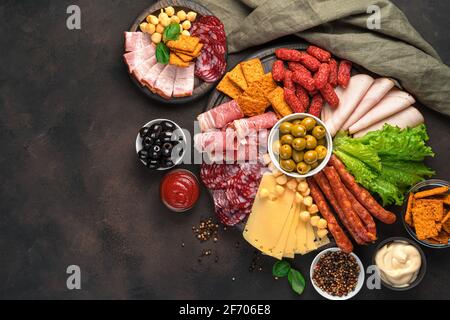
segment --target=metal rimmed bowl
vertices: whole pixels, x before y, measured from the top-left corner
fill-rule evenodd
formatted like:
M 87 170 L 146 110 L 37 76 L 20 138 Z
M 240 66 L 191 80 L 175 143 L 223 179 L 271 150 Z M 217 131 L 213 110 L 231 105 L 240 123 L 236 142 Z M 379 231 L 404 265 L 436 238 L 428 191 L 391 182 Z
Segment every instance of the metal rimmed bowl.
M 395 242 L 401 242 L 409 244 L 415 247 L 418 251 L 421 257 L 421 267 L 419 271 L 415 280 L 407 286 L 403 287 L 397 287 L 393 286 L 385 281 L 382 276 L 380 271 L 381 284 L 385 287 L 391 290 L 396 291 L 406 291 L 411 289 L 415 287 L 420 284 L 424 277 L 426 273 L 427 266 L 426 257 L 423 251 L 419 245 L 412 240 L 404 237 L 392 237 L 384 240 L 380 242 L 376 248 L 375 253 L 372 259 L 372 264 L 376 266 L 376 256 L 380 249 L 386 245 Z
M 361 261 L 357 255 L 353 253 L 349 254 L 354 257 L 360 269 L 358 277 L 357 285 L 356 285 L 355 289 L 345 296 L 340 297 L 338 296 L 334 296 L 324 291 L 316 285 L 313 279 L 314 271 L 317 264 L 319 260 L 325 253 L 330 252 L 338 252 L 342 250 L 336 247 L 335 247 L 324 250 L 317 254 L 311 264 L 310 271 L 310 280 L 315 290 L 323 297 L 329 300 L 347 300 L 357 295 L 362 288 L 364 283 L 365 277 L 365 270 L 363 265 Z
M 332 138 L 326 125 L 318 118 L 310 114 L 306 113 L 295 113 L 284 117 L 278 121 L 272 129 L 269 135 L 268 142 L 269 143 L 268 148 L 269 154 L 272 162 L 276 167 L 279 170 L 288 176 L 296 178 L 304 178 L 309 177 L 321 171 L 327 164 L 332 154 Z M 291 121 L 304 118 L 309 117 L 314 119 L 318 125 L 324 126 L 326 133 L 325 137 L 326 141 L 327 155 L 317 167 L 307 173 L 303 175 L 296 172 L 289 172 L 282 169 L 280 164 L 278 154 L 277 156 L 273 150 L 273 145 L 277 139 L 279 141 L 279 128 L 282 123 L 286 121 Z
M 415 241 L 424 246 L 429 248 L 438 249 L 450 248 L 450 239 L 447 244 L 437 244 L 429 242 L 425 240 L 418 240 L 416 233 L 412 227 L 407 224 L 405 220 L 405 216 L 407 208 L 407 204 L 410 193 L 415 193 L 421 191 L 427 190 L 432 188 L 445 186 L 450 187 L 450 183 L 446 181 L 437 179 L 431 179 L 420 182 L 415 185 L 409 190 L 402 207 L 402 221 L 405 228 L 408 233 Z M 450 192 L 447 192 L 448 195 Z
M 179 125 L 173 121 L 168 119 L 155 119 L 150 121 L 141 127 L 141 129 L 145 127 L 150 127 L 154 124 L 158 124 L 164 122 L 162 121 L 167 121 L 175 125 L 175 129 L 173 132 L 173 141 L 179 141 L 180 149 L 180 154 L 176 157 L 172 159 L 174 165 L 169 167 L 161 167 L 154 170 L 164 171 L 171 169 L 180 164 L 183 159 L 186 149 L 187 138 L 185 133 Z M 138 132 L 135 144 L 136 151 L 137 155 L 143 148 L 142 143 L 142 139 L 140 136 L 139 132 Z M 146 165 L 145 161 L 144 161 L 138 157 L 141 162 Z

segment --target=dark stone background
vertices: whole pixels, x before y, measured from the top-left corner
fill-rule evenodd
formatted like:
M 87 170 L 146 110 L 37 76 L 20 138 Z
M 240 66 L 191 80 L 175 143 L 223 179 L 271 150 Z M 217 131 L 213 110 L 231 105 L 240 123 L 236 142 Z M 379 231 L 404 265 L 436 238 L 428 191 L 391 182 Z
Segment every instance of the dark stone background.
M 158 190 L 161 174 L 149 171 L 137 161 L 134 149 L 134 140 L 141 125 L 154 118 L 163 117 L 169 118 L 192 130 L 194 116 L 204 109 L 207 97 L 195 103 L 179 106 L 159 104 L 150 100 L 132 84 L 122 62 L 123 40 L 122 33 L 151 1 L 94 0 L 70 1 L 2 0 L 0 6 L 0 146 L 0 298 L 37 299 L 148 299 L 209 299 L 298 299 L 285 280 L 274 280 L 269 273 L 274 260 L 263 257 L 261 261 L 262 272 L 248 272 L 254 251 L 235 230 L 221 231 L 219 243 L 200 244 L 192 235 L 191 227 L 203 217 L 212 216 L 212 202 L 204 188 L 199 203 L 193 211 L 185 215 L 168 212 L 159 201 Z M 446 63 L 450 65 L 450 42 L 448 38 L 450 1 L 396 0 L 411 22 L 438 51 Z M 449 250 L 425 250 L 428 261 L 428 271 L 422 285 L 408 292 L 374 291 L 364 289 L 357 298 L 450 298 Z M 448 118 L 423 108 L 436 157 L 427 162 L 436 170 L 438 178 L 449 179 L 449 133 Z M 66 30 L 66 7 L 76 3 L 82 8 L 82 31 Z M 66 267 L 72 264 L 80 265 L 82 272 L 82 291 L 69 291 L 66 287 Z M 391 236 L 406 234 L 400 222 L 393 226 L 379 226 L 381 239 Z M 295 259 L 294 265 L 307 277 L 314 253 Z M 374 249 L 375 245 L 355 250 L 366 265 L 370 263 Z M 203 249 L 212 249 L 219 259 L 216 264 L 213 257 L 198 264 L 197 258 Z M 307 287 L 302 298 L 320 298 L 307 280 Z M 256 49 L 229 57 L 230 66 Z M 196 173 L 199 167 L 191 167 Z

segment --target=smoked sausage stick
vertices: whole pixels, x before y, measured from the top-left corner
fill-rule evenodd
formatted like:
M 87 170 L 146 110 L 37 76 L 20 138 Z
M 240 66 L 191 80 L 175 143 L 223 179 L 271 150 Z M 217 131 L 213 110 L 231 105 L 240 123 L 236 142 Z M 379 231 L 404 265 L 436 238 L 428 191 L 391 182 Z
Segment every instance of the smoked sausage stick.
M 353 226 L 358 235 L 366 242 L 371 242 L 376 240 L 376 236 L 366 230 L 358 215 L 353 211 L 352 205 L 345 193 L 344 186 L 337 172 L 334 167 L 330 166 L 324 168 L 323 171 L 328 179 L 333 190 L 333 192 L 340 206 L 346 215 L 348 219 L 349 224 Z
M 336 170 L 341 178 L 343 182 L 361 204 L 376 218 L 384 223 L 389 224 L 393 224 L 396 220 L 396 215 L 391 212 L 386 210 L 380 205 L 377 202 L 367 190 L 357 184 L 354 177 L 349 173 L 342 162 L 334 155 L 332 155 L 329 164 L 333 166 Z
M 322 191 L 325 195 L 325 197 L 329 202 L 334 209 L 342 223 L 347 230 L 358 245 L 365 245 L 365 242 L 359 235 L 356 231 L 355 227 L 350 223 L 347 216 L 340 206 L 334 194 L 329 182 L 327 178 L 322 171 L 313 176 L 313 178 Z
M 347 196 L 351 203 L 354 210 L 358 215 L 365 226 L 367 230 L 375 236 L 377 235 L 376 225 L 372 217 L 365 207 L 359 203 L 359 202 L 348 189 L 344 185 L 344 189 Z
M 335 240 L 339 248 L 344 252 L 349 253 L 353 251 L 353 246 L 350 240 L 340 226 L 337 221 L 327 203 L 324 196 L 316 183 L 312 178 L 307 178 L 312 197 L 320 212 L 327 222 L 328 228 Z

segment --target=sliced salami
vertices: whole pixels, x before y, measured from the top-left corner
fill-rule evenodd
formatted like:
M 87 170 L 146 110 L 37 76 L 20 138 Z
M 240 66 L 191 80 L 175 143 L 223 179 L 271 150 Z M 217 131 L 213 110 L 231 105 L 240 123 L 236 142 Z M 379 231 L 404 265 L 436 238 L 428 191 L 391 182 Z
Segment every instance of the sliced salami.
M 202 16 L 198 21 L 198 22 L 203 23 L 208 25 L 212 25 L 224 27 L 223 26 L 222 22 L 216 17 L 214 16 L 209 15 L 211 16 Z

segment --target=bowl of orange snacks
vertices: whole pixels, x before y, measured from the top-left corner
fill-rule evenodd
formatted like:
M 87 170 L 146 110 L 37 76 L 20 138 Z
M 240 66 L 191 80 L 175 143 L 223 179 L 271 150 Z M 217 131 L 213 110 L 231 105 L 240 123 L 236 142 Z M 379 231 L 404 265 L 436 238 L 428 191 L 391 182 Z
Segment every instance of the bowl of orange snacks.
M 404 204 L 402 218 L 405 227 L 410 236 L 419 243 L 430 248 L 450 248 L 450 183 L 446 181 L 435 179 L 423 181 L 412 187 L 409 191 Z

